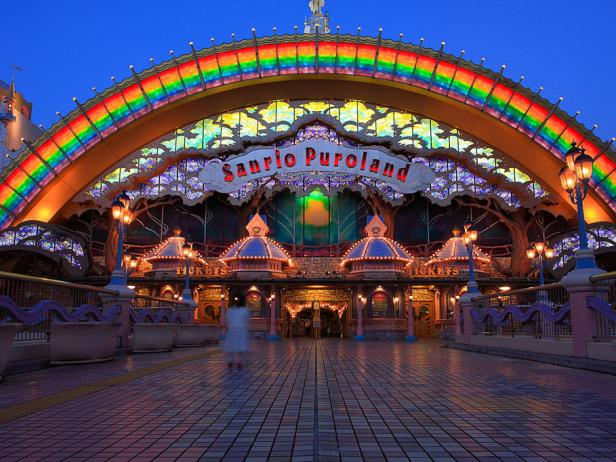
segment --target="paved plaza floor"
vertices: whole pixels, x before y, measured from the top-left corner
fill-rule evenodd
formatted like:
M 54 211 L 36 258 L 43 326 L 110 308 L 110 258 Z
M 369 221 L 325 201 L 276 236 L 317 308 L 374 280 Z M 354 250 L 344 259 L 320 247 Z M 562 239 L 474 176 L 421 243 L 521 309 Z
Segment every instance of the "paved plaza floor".
M 60 367 L 8 377 L 0 384 L 0 461 L 110 460 L 349 461 L 469 461 L 473 460 L 534 461 L 616 461 L 616 377 L 557 366 L 447 349 L 438 341 L 421 341 L 415 344 L 304 339 L 271 343 L 255 342 L 248 368 L 228 369 L 223 353 L 214 348 L 178 350 L 168 354 L 135 355 L 99 365 Z

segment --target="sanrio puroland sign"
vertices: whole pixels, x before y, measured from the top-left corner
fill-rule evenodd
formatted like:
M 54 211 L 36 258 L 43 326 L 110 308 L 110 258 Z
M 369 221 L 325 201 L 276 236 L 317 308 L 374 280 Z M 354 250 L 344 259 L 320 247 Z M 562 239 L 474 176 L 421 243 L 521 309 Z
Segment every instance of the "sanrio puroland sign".
M 225 193 L 235 192 L 242 184 L 252 180 L 276 175 L 278 173 L 315 172 L 332 172 L 353 174 L 372 178 L 388 183 L 399 193 L 410 193 L 427 189 L 435 177 L 434 172 L 426 165 L 412 162 L 377 148 L 349 148 L 324 140 L 308 140 L 283 149 L 267 148 L 258 148 L 227 161 L 213 160 L 200 172 L 199 178 L 208 189 Z

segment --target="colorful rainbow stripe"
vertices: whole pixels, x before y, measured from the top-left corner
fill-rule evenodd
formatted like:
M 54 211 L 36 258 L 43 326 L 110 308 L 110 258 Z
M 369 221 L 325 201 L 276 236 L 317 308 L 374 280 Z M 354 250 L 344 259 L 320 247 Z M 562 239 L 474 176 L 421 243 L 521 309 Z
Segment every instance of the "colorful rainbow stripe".
M 253 41 L 238 42 L 235 47 L 223 47 L 225 51 L 201 50 L 197 63 L 190 54 L 178 58 L 177 63 L 169 61 L 159 67 L 160 73 L 151 69 L 106 91 L 101 98 L 94 98 L 84 104 L 85 115 L 76 110 L 66 118 L 66 123 L 55 126 L 34 143 L 34 150 L 26 149 L 19 167 L 10 172 L 0 186 L 0 228 L 6 228 L 41 189 L 59 172 L 92 146 L 137 118 L 171 102 L 197 92 L 243 80 L 290 74 L 348 74 L 395 81 L 426 89 L 455 99 L 485 111 L 530 137 L 562 160 L 572 140 L 582 144 L 588 153 L 595 158 L 593 188 L 616 212 L 616 162 L 585 135 L 565 121 L 568 117 L 560 110 L 550 112 L 549 103 L 513 89 L 513 83 L 504 79 L 496 82 L 496 74 L 486 70 L 475 71 L 467 62 L 457 66 L 458 59 L 445 54 L 439 61 L 436 52 L 407 45 L 399 45 L 387 41 L 377 48 L 375 39 L 323 36 L 317 43 L 312 36 L 300 36 L 298 42 L 287 36 L 259 39 L 256 47 Z

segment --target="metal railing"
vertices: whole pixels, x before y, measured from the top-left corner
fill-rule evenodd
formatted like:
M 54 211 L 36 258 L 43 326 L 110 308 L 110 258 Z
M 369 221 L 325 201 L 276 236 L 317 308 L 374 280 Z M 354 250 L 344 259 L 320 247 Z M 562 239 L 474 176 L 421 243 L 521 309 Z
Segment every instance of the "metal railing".
M 590 279 L 595 289 L 594 294 L 594 300 L 589 300 L 589 306 L 595 309 L 596 316 L 595 323 L 594 339 L 598 341 L 616 341 L 616 272 L 609 272 L 600 275 L 592 276 Z
M 73 314 L 77 308 L 87 306 L 96 310 L 102 314 L 110 305 L 109 298 L 118 295 L 117 291 L 98 287 L 0 271 L 0 296 L 3 296 L 3 306 L 0 306 L 0 323 L 13 320 L 22 322 L 22 327 L 15 337 L 17 341 L 31 340 L 48 340 L 51 323 L 58 320 L 61 313 Z M 16 314 L 11 308 L 28 312 L 36 311 L 39 315 L 27 317 L 28 321 L 16 319 Z M 92 315 L 92 309 L 83 312 L 86 318 Z
M 544 285 L 498 293 L 477 296 L 472 298 L 476 308 L 472 311 L 473 321 L 473 330 L 475 335 L 526 336 L 537 338 L 555 338 L 568 337 L 572 335 L 568 294 L 563 286 L 559 283 Z
M 553 283 L 540 286 L 536 286 L 496 293 L 476 296 L 471 299 L 481 308 L 505 308 L 512 305 L 531 305 L 537 302 L 548 302 L 558 305 L 562 305 L 569 300 L 568 294 L 563 286 L 559 283 Z
M 182 323 L 191 322 L 194 315 L 194 308 L 187 303 L 181 300 L 176 300 L 144 295 L 136 295 L 131 302 L 131 317 L 133 322 L 140 323 L 145 323 L 152 322 L 157 323 L 161 322 Z
M 146 295 L 142 295 L 136 294 L 133 300 L 132 307 L 135 308 L 160 309 L 165 309 L 188 308 L 188 304 L 184 301 L 151 296 Z

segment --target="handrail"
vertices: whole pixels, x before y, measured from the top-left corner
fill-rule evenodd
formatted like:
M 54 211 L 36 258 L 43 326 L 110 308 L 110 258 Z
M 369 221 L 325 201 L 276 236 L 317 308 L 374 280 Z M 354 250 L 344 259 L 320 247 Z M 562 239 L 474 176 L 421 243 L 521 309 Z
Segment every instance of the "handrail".
M 616 279 L 616 271 L 612 271 L 614 272 L 609 272 L 597 275 L 591 276 L 590 279 L 591 282 L 597 282 L 610 279 Z
M 136 294 L 134 297 L 136 299 L 141 299 L 160 302 L 181 305 L 188 308 L 189 304 L 188 303 L 183 301 L 177 300 L 173 300 L 160 297 L 155 297 L 153 296 Z
M 56 280 L 45 278 L 0 271 L 0 278 L 4 278 L 22 281 L 49 285 L 66 288 L 79 289 L 87 291 L 107 294 L 116 296 L 120 295 L 119 291 L 102 287 L 91 286 L 87 285 Z
M 536 286 L 520 289 L 513 290 L 490 294 L 482 295 L 475 297 L 470 298 L 473 302 L 485 300 L 498 297 L 530 293 L 558 288 L 562 288 L 564 286 L 559 282 L 555 282 L 557 283 L 553 283 Z

